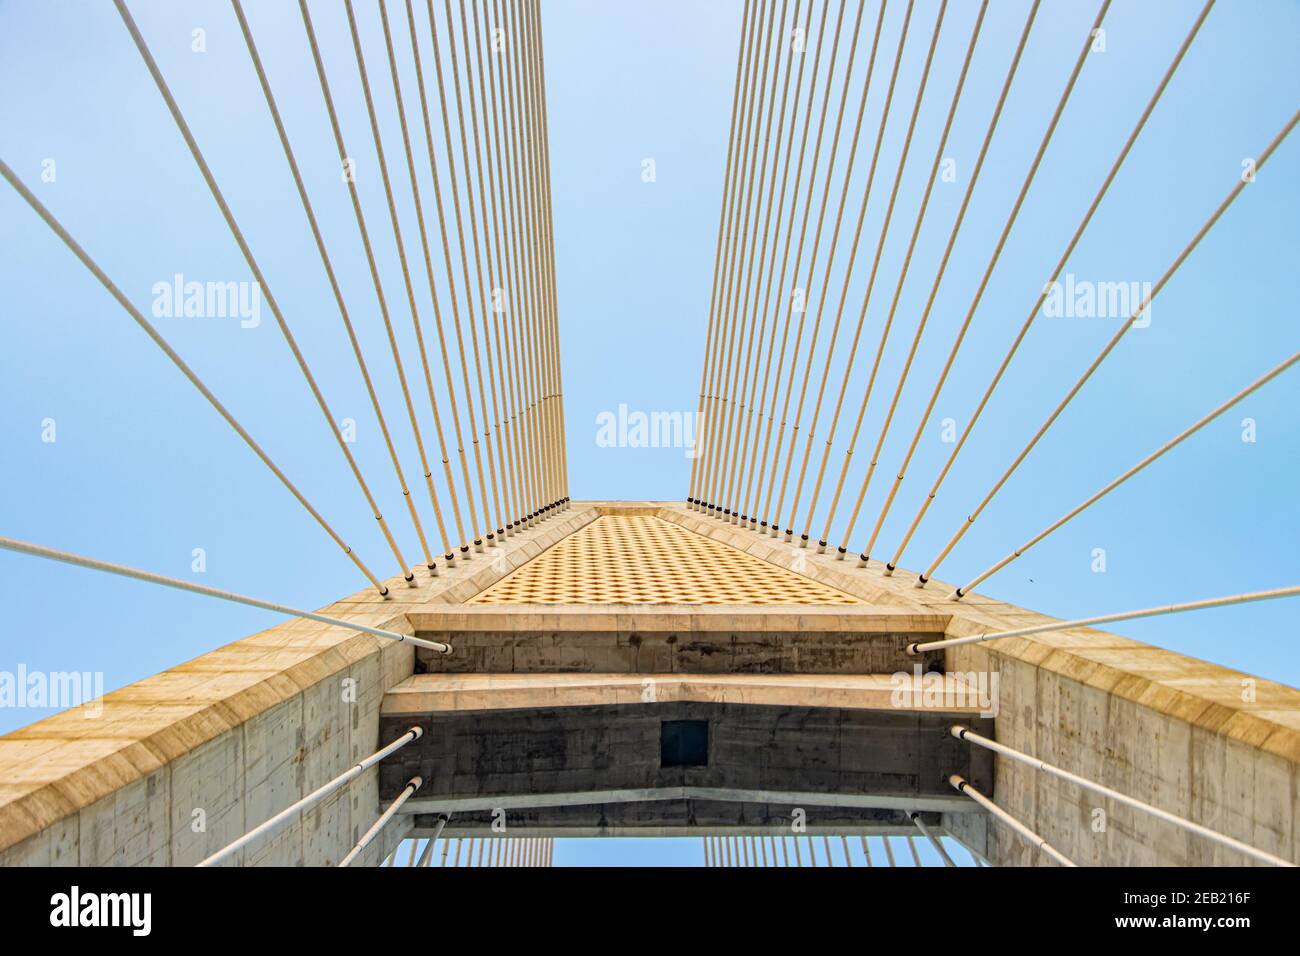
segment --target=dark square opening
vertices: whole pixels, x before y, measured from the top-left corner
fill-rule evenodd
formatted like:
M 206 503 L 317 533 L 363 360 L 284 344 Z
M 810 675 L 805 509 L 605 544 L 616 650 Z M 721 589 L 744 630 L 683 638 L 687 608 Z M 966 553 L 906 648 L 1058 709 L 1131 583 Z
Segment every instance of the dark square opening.
M 664 720 L 661 725 L 661 767 L 704 767 L 708 765 L 708 720 Z

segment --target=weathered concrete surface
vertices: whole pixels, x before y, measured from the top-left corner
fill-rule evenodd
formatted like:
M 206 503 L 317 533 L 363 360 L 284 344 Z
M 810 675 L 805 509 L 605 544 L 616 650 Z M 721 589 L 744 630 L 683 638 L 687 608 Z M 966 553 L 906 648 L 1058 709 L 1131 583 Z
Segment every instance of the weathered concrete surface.
M 379 706 L 386 690 L 412 675 L 412 647 L 310 621 L 294 619 L 104 696 L 102 715 L 88 719 L 85 708 L 72 709 L 0 738 L 0 865 L 188 865 L 199 861 L 379 748 Z M 597 515 L 594 509 L 573 508 L 507 540 L 503 556 L 481 555 L 433 579 L 421 570 L 414 589 L 392 578 L 388 601 L 369 588 L 320 610 L 325 614 L 411 634 L 403 611 L 417 606 L 464 601 Z M 379 814 L 377 769 L 372 769 L 271 837 L 243 852 L 232 863 L 329 865 L 342 857 Z M 404 835 L 410 818 L 400 817 L 357 863 L 378 863 Z
M 948 617 L 862 606 L 796 607 L 601 604 L 597 605 L 491 605 L 412 615 L 408 618 L 421 638 L 453 642 L 457 652 L 451 656 L 417 650 L 418 666 L 430 671 L 458 673 L 553 673 L 576 672 L 677 673 L 891 674 L 921 665 L 923 669 L 941 669 L 945 657 L 940 650 L 916 658 L 905 653 L 908 643 L 940 639 L 947 628 Z
M 978 786 L 990 787 L 992 760 L 987 751 L 974 751 L 947 732 L 954 719 L 991 731 L 991 720 L 967 713 L 656 700 L 614 705 L 586 705 L 504 710 L 442 710 L 422 716 L 384 716 L 380 733 L 392 737 L 414 723 L 425 729 L 422 738 L 386 759 L 380 769 L 381 798 L 393 796 L 416 773 L 426 780 L 414 806 L 453 809 L 451 801 L 466 800 L 485 807 L 468 818 L 490 822 L 493 808 L 510 806 L 502 799 L 524 794 L 529 802 L 544 803 L 558 795 L 629 792 L 633 795 L 682 787 L 749 794 L 784 792 L 874 798 L 876 806 L 925 809 L 924 797 L 960 804 L 945 779 L 951 772 L 962 772 Z M 619 827 L 673 827 L 694 820 L 701 830 L 756 820 L 754 803 L 662 799 L 651 793 L 646 800 L 588 801 L 586 811 L 550 806 L 506 812 L 507 825 L 522 821 L 532 826 L 595 825 L 598 820 Z M 665 762 L 661 748 L 665 721 L 694 721 L 707 725 L 707 745 L 700 764 L 676 767 Z M 830 802 L 804 805 L 823 824 L 888 821 L 891 816 L 844 806 L 834 808 Z M 767 806 L 759 818 L 789 824 L 790 808 Z
M 1094 629 L 1074 629 L 947 649 L 947 673 L 998 675 L 996 740 L 1292 861 L 1300 859 L 1300 690 Z M 1245 865 L 1252 860 L 1143 813 L 1118 806 L 1000 756 L 995 764 L 995 800 L 1077 863 L 1115 865 Z M 878 604 L 949 616 L 948 636 L 965 636 L 1050 622 L 1054 619 L 976 594 L 954 602 L 952 585 L 935 579 L 924 589 L 914 588 L 915 574 L 901 571 L 887 577 L 880 561 L 860 570 L 832 554 L 818 555 L 675 504 L 662 506 L 659 516 L 783 566 Z M 1044 860 L 1012 834 L 974 814 L 946 814 L 948 828 L 999 864 L 1040 864 Z

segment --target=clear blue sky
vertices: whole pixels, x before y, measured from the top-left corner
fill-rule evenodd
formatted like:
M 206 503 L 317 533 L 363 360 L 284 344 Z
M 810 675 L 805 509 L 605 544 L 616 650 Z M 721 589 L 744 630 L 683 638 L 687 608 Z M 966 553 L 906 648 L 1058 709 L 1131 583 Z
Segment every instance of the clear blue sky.
M 598 448 L 595 419 L 604 410 L 693 411 L 698 395 L 741 9 L 739 3 L 543 2 L 568 446 L 572 497 L 682 499 L 690 465 L 681 449 Z M 11 190 L 0 188 L 1 431 L 4 459 L 0 533 L 185 577 L 194 547 L 208 554 L 202 582 L 314 608 L 364 583 L 250 452 Z M 1288 140 L 1155 302 L 1151 327 L 1130 333 L 946 563 L 939 575 L 960 580 L 980 570 L 1297 348 L 1300 138 Z M 179 273 L 202 280 L 246 280 L 247 270 L 111 3 L 0 3 L 0 153 L 146 312 L 154 283 Z M 986 593 L 1065 618 L 1293 583 L 1300 578 L 1295 470 L 1300 461 L 1300 372 L 1272 384 L 987 583 Z M 1300 102 L 1300 5 L 1282 0 L 1217 4 L 1067 269 L 1081 279 L 1154 281 Z M 231 8 L 220 0 L 180 4 L 135 0 L 131 6 L 337 414 L 358 420 L 357 455 L 410 556 L 417 546 Z M 1201 6 L 1187 0 L 1116 0 L 1107 21 L 1107 52 L 1090 57 L 876 550 L 892 550 L 946 453 L 938 421 L 964 423 L 1084 209 Z M 0 668 L 101 671 L 110 690 L 269 625 L 276 617 L 0 553 L 0 598 L 8 611 Z M 861 547 L 1097 6 L 1046 0 L 941 291 L 851 548 Z M 229 320 L 159 319 L 160 329 L 367 560 L 389 574 L 392 562 L 269 314 L 255 330 Z M 395 431 L 409 476 L 418 468 L 295 4 L 248 3 L 249 15 Z M 1040 318 L 906 556 L 907 568 L 926 564 L 1116 327 L 1114 320 Z M 992 4 L 947 152 L 958 160 L 958 182 L 936 187 L 850 478 L 856 490 L 1029 2 Z M 1291 638 L 1294 602 L 1117 625 L 1114 631 L 1298 685 L 1300 654 Z M 975 14 L 974 3 L 951 2 L 849 392 L 859 397 Z M 341 3 L 312 4 L 392 302 L 403 299 Z M 918 0 L 873 195 L 883 197 L 894 168 L 938 2 Z M 390 156 L 401 155 L 374 0 L 356 4 Z M 873 199 L 850 297 L 853 321 L 880 226 L 883 203 Z M 881 54 L 889 64 L 904 5 L 896 0 L 887 15 Z M 855 214 L 872 137 L 865 132 L 849 209 Z M 43 712 L 0 709 L 0 732 L 28 723 Z M 879 73 L 865 121 L 875 130 L 883 87 Z M 404 168 L 393 171 L 414 244 Z M 1242 442 L 1240 420 L 1256 419 L 1257 442 Z M 207 52 L 191 52 L 193 28 L 207 30 Z M 1106 549 L 1107 573 L 1092 572 L 1093 548 Z M 43 419 L 57 421 L 57 442 L 41 442 Z M 43 160 L 57 161 L 57 181 L 41 182 Z M 656 160 L 656 182 L 641 181 L 644 159 Z M 836 468 L 848 424 L 836 435 Z

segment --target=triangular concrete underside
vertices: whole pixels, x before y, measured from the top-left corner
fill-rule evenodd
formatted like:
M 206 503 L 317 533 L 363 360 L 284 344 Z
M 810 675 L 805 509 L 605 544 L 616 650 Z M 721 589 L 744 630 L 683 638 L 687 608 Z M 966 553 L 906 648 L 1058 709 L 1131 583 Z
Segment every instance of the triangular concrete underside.
M 630 514 L 611 511 L 586 524 L 469 600 L 470 604 L 583 605 L 601 604 L 696 605 L 864 605 L 865 600 L 780 567 L 651 514 Z

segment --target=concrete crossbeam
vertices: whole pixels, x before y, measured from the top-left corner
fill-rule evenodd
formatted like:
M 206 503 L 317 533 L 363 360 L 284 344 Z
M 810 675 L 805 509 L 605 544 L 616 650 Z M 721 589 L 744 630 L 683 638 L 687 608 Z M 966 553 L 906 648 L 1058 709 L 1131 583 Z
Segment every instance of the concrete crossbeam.
M 409 800 L 404 808 L 410 814 L 441 813 L 463 814 L 483 811 L 529 809 L 609 804 L 696 800 L 736 803 L 776 804 L 794 807 L 823 807 L 935 812 L 965 810 L 965 800 L 958 796 L 932 795 L 906 798 L 895 795 L 762 790 L 713 787 L 677 786 L 654 788 L 637 788 L 550 793 L 495 794 L 490 796 L 452 799 L 430 798 Z
M 950 674 L 997 676 L 996 740 L 1277 855 L 1300 862 L 1300 690 L 1093 628 L 1070 629 L 946 649 L 944 669 Z M 1077 863 L 1101 865 L 1248 865 L 1251 859 L 1133 810 L 1095 799 L 1077 788 L 1000 757 L 996 764 L 996 801 Z M 914 588 L 916 574 L 900 569 L 888 577 L 877 560 L 861 570 L 831 554 L 820 555 L 717 520 L 678 504 L 665 504 L 658 513 L 660 517 L 864 599 L 871 603 L 950 617 L 946 636 L 963 637 L 999 630 L 1051 623 L 1054 619 L 976 593 L 954 602 L 952 584 L 935 579 L 924 589 Z M 1033 864 L 1041 861 L 1025 844 L 976 813 L 946 816 L 947 827 L 998 864 Z
M 381 708 L 384 718 L 413 718 L 437 713 L 638 704 L 652 700 L 660 703 L 691 702 L 780 707 L 817 707 L 923 713 L 980 714 L 975 692 L 968 692 L 958 678 L 927 691 L 925 679 L 911 674 L 826 675 L 670 674 L 651 676 L 601 673 L 509 674 L 417 674 L 387 691 Z

